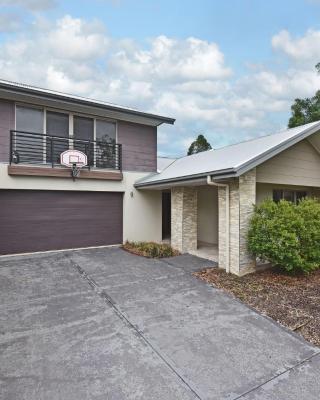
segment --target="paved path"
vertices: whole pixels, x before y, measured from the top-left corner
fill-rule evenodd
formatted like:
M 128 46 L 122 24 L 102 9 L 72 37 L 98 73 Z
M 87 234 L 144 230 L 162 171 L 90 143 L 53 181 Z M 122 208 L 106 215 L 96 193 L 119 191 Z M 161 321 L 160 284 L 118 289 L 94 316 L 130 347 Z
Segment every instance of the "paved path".
M 314 347 L 216 289 L 193 277 L 191 272 L 211 264 L 207 261 L 187 255 L 160 261 L 137 257 L 117 248 L 107 248 L 4 258 L 0 259 L 0 399 L 11 400 L 84 400 L 160 399 L 167 400 L 191 399 L 298 400 L 318 400 L 320 391 L 320 349 Z

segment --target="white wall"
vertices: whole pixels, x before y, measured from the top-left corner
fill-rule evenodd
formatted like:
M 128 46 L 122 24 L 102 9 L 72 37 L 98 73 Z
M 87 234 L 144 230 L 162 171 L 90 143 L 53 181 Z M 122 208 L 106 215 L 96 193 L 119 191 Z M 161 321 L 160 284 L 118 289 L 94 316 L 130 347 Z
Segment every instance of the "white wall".
M 256 168 L 256 176 L 257 182 L 281 184 L 309 186 L 316 186 L 320 187 L 320 155 L 310 143 L 306 139 L 305 141 L 300 142 L 267 161 Z
M 136 181 L 150 173 L 124 172 L 122 181 L 113 181 L 82 179 L 76 180 L 74 183 L 71 178 L 36 177 L 16 176 L 9 176 L 7 172 L 7 164 L 0 164 L 0 189 L 18 189 L 41 190 L 88 191 L 109 191 L 124 192 L 123 207 L 123 236 L 124 240 L 136 240 L 161 241 L 162 229 L 162 202 L 161 191 L 138 191 L 133 186 Z
M 218 196 L 216 187 L 200 186 L 198 189 L 198 241 L 203 242 L 214 244 L 218 244 Z
M 133 187 L 134 182 L 137 180 L 137 173 L 124 173 L 127 175 L 126 180 L 126 184 L 128 188 L 124 195 L 124 230 L 123 234 L 124 240 L 145 241 L 151 241 L 160 242 L 162 239 L 162 191 L 138 190 Z M 132 198 L 130 192 L 134 193 Z M 140 172 L 140 178 L 142 175 Z

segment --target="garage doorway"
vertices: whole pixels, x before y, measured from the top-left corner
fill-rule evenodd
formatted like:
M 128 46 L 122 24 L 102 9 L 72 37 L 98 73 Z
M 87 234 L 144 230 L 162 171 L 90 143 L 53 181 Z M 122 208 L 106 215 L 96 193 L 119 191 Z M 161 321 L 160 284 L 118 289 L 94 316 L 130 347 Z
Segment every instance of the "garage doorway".
M 64 249 L 120 244 L 122 243 L 123 219 L 123 194 L 118 192 L 51 191 L 33 190 L 0 190 L 0 255 Z

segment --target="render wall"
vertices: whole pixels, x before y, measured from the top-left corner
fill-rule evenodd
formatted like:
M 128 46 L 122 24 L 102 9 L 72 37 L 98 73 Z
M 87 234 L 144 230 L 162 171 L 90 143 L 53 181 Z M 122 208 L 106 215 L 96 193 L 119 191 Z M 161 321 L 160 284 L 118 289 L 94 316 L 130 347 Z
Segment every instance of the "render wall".
M 127 172 L 123 172 L 123 181 L 117 182 L 113 181 L 93 180 L 76 180 L 74 183 L 71 178 L 51 178 L 16 176 L 9 176 L 7 173 L 7 165 L 0 163 L 0 189 L 58 190 L 73 191 L 101 191 L 124 192 L 123 205 L 123 236 L 124 240 L 133 240 L 137 241 L 144 240 L 160 242 L 162 233 L 162 202 L 161 191 L 150 191 L 146 190 L 140 191 L 136 190 L 133 186 L 135 182 L 149 173 Z
M 257 174 L 257 182 L 264 183 L 271 183 L 285 185 L 290 185 L 313 186 L 320 187 L 320 155 L 311 144 L 307 140 L 303 140 L 295 145 L 262 164 L 256 168 Z
M 217 187 L 201 186 L 198 189 L 198 241 L 213 244 L 218 244 L 218 191 Z

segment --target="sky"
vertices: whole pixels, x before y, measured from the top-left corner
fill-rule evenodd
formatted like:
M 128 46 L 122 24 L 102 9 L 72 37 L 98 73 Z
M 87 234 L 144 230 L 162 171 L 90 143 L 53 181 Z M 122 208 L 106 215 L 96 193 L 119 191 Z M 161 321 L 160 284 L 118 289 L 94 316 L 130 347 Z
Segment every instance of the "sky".
M 203 133 L 214 148 L 272 133 L 286 128 L 294 98 L 312 96 L 320 87 L 320 78 L 314 67 L 320 60 L 320 0 L 170 0 L 93 0 L 89 1 L 33 0 L 0 0 L 0 78 L 29 84 L 106 101 L 175 118 L 177 122 L 172 126 L 163 124 L 158 131 L 158 154 L 175 157 L 185 154 L 189 145 L 199 133 Z

